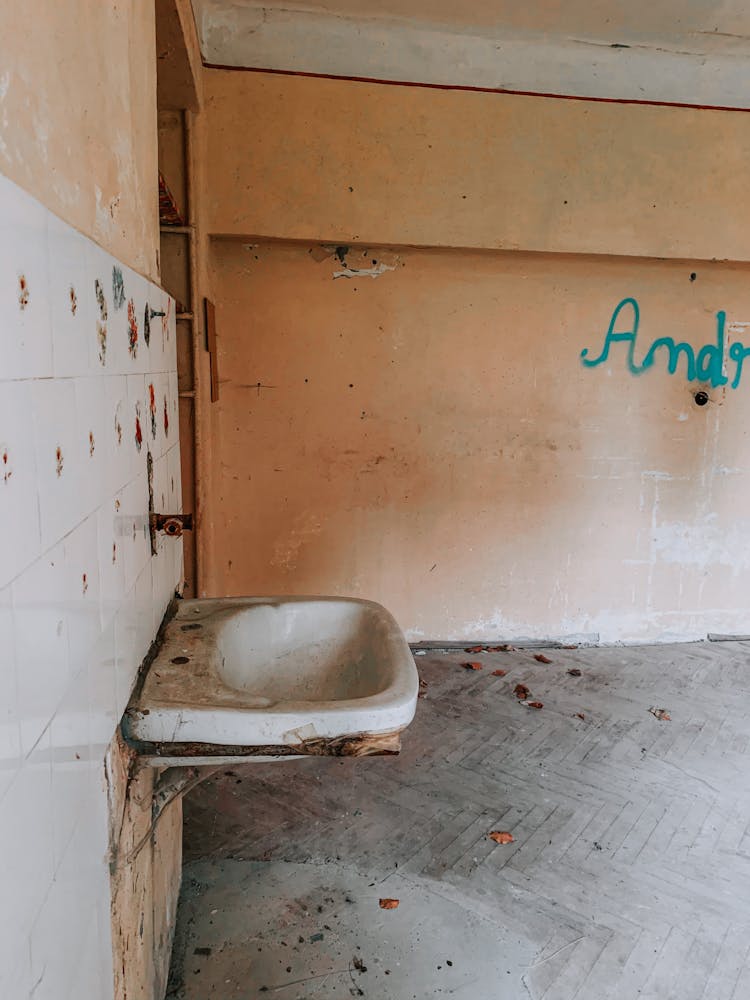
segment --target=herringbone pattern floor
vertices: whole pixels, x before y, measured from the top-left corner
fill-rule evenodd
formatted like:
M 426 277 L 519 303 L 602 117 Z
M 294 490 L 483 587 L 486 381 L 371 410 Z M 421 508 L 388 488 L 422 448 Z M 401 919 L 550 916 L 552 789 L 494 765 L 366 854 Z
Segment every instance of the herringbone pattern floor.
M 309 1000 L 355 995 L 381 1000 L 454 996 L 474 1000 L 700 1000 L 748 1000 L 750 990 L 750 643 L 546 651 L 553 663 L 536 663 L 531 652 L 431 654 L 416 659 L 427 688 L 399 758 L 333 759 L 242 767 L 207 782 L 185 804 L 185 874 L 173 963 L 171 996 L 185 1000 L 263 997 Z M 512 692 L 522 682 L 544 706 L 540 711 L 522 706 Z M 401 898 L 400 909 L 386 914 L 376 906 L 379 895 Z M 511 831 L 514 843 L 497 846 L 486 834 L 495 829 Z M 672 721 L 658 721 L 650 707 L 667 708 Z M 458 664 L 479 659 L 484 669 L 470 672 Z

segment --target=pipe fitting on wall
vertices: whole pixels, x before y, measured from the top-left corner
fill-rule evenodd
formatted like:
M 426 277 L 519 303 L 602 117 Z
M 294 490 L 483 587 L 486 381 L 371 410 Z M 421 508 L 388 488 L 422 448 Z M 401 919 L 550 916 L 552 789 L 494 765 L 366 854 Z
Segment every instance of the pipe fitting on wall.
M 166 514 L 150 513 L 150 525 L 152 532 L 162 532 L 168 536 L 177 538 L 181 536 L 184 530 L 193 530 L 193 514 Z

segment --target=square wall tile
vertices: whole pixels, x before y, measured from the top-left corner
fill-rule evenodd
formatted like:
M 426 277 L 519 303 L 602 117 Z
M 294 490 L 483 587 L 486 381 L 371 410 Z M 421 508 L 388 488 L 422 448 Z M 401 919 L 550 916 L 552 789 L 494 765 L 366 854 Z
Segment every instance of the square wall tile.
M 53 370 L 56 377 L 83 376 L 95 373 L 99 365 L 96 320 L 99 310 L 93 286 L 88 276 L 88 240 L 70 226 L 53 216 L 49 216 L 47 235 L 47 249 L 49 280 L 49 303 L 53 353 Z
M 17 670 L 18 707 L 20 718 L 22 749 L 24 756 L 31 751 L 48 725 L 64 694 L 69 678 L 69 659 L 68 636 L 70 625 L 68 610 L 68 577 L 63 542 L 50 550 L 19 576 L 12 585 L 13 621 Z
M 0 544 L 3 555 L 0 561 L 0 586 L 4 586 L 41 555 L 42 549 L 39 504 L 39 481 L 37 473 L 37 450 L 34 428 L 31 382 L 0 382 Z
M 99 637 L 102 626 L 101 621 L 99 555 L 97 514 L 88 517 L 64 539 L 66 605 L 65 610 L 68 626 L 68 640 L 70 672 L 72 678 L 87 664 L 89 654 Z
M 111 378 L 91 377 L 74 378 L 76 425 L 75 445 L 77 449 L 76 468 L 80 470 L 82 488 L 80 498 L 79 516 L 84 516 L 97 509 L 111 492 L 109 479 L 112 460 L 112 446 L 115 435 L 114 427 L 110 420 L 111 403 L 108 397 Z
M 17 673 L 13 623 L 11 590 L 7 586 L 0 594 L 0 810 L 4 796 L 17 773 L 21 763 L 21 750 L 20 727 L 18 708 Z
M 44 378 L 53 375 L 53 362 L 49 299 L 50 290 L 47 261 L 47 229 L 49 215 L 42 206 L 5 177 L 0 174 L 0 328 L 3 332 L 0 342 L 0 375 L 3 379 Z
M 95 491 L 94 483 L 85 479 L 85 471 L 81 464 L 81 450 L 78 446 L 75 388 L 73 379 L 36 380 L 31 384 L 34 430 L 38 499 L 40 514 L 42 546 L 43 551 L 62 537 L 80 521 L 91 502 L 90 498 Z
M 13 901 L 13 925 L 5 928 L 0 940 L 1 945 L 7 940 L 16 941 L 20 952 L 52 883 L 54 870 L 53 859 L 53 838 L 51 770 L 49 756 L 49 741 L 45 735 L 24 762 L 5 798 L 0 813 L 0 878 L 3 888 L 3 899 Z M 11 969 L 16 958 L 11 955 Z
M 56 873 L 73 835 L 86 796 L 90 794 L 90 732 L 88 667 L 84 666 L 68 685 L 65 695 L 50 724 L 50 749 L 53 823 L 53 855 Z

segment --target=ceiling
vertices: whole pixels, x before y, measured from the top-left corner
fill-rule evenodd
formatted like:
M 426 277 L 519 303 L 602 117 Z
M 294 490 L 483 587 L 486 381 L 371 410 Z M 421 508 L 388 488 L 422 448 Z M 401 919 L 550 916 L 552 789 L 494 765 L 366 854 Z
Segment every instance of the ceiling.
M 212 64 L 441 84 L 736 107 L 749 107 L 750 5 L 743 0 L 636 0 L 536 0 L 522 4 L 515 0 L 480 0 L 471 5 L 450 0 L 350 0 L 267 0 L 262 4 L 248 0 L 193 0 L 205 62 Z

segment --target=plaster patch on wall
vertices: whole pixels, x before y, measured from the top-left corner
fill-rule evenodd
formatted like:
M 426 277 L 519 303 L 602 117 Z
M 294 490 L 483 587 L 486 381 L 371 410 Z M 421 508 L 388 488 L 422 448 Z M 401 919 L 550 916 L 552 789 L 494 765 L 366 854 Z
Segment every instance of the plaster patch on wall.
M 271 561 L 272 565 L 281 567 L 286 571 L 295 569 L 302 548 L 306 541 L 322 532 L 322 525 L 320 519 L 312 513 L 298 515 L 288 535 L 276 542 Z
M 396 265 L 389 265 L 380 260 L 376 265 L 365 268 L 355 268 L 345 267 L 334 272 L 333 276 L 334 280 L 341 277 L 350 278 L 365 277 L 376 278 L 387 272 L 396 270 Z
M 750 568 L 750 550 L 746 541 L 750 527 L 750 519 L 729 525 L 715 513 L 710 513 L 691 521 L 666 521 L 655 526 L 654 540 L 654 550 L 663 561 L 684 566 L 689 565 L 706 569 L 718 565 L 729 567 L 734 574 Z

